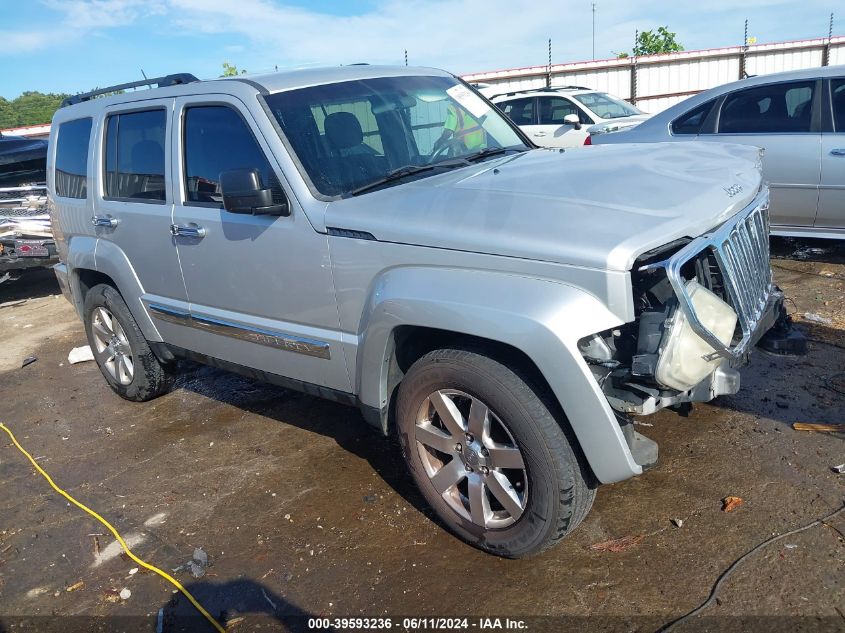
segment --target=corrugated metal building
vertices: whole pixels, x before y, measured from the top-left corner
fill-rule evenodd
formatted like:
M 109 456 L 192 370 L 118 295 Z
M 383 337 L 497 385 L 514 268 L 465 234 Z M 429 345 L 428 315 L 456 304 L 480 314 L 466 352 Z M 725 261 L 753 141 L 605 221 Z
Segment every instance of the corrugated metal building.
M 462 76 L 467 82 L 493 84 L 503 92 L 522 89 L 575 85 L 605 91 L 630 101 L 646 112 L 656 113 L 697 92 L 737 80 L 747 75 L 758 75 L 805 68 L 845 64 L 845 35 L 828 38 L 740 46 L 637 57 L 579 62 L 476 73 Z

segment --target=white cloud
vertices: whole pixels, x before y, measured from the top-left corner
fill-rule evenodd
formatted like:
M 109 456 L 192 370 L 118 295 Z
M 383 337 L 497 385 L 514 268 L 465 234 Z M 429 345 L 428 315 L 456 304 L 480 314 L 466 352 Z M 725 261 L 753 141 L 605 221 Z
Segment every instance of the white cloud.
M 513 66 L 542 65 L 547 61 L 547 40 L 552 37 L 554 61 L 588 59 L 592 50 L 590 1 L 533 0 L 529 5 L 508 0 L 380 0 L 374 9 L 347 16 L 329 15 L 284 4 L 284 0 L 167 0 L 170 21 L 185 33 L 224 34 L 242 37 L 251 57 L 243 62 L 251 71 L 281 65 L 350 63 L 364 60 L 373 63 L 401 63 L 407 48 L 411 63 L 440 66 L 460 73 Z M 797 10 L 795 4 L 784 0 L 746 0 L 739 10 L 734 0 L 708 0 L 706 15 L 702 15 L 699 5 L 658 0 L 598 0 L 596 55 L 601 58 L 632 47 L 635 29 L 650 29 L 667 23 L 683 44 L 687 36 L 705 41 L 697 46 L 706 47 L 740 42 L 744 17 L 764 16 L 773 20 L 786 19 L 788 10 Z M 805 16 L 814 7 L 827 12 L 827 0 L 804 0 L 799 9 Z
M 78 40 L 93 32 L 131 25 L 141 18 L 164 14 L 167 9 L 166 0 L 40 0 L 46 8 L 59 14 L 58 19 L 51 21 L 47 15 L 42 22 L 47 26 L 28 30 L 0 31 L 0 39 L 3 43 L 3 52 L 7 54 L 30 53 Z
M 194 61 L 225 51 L 238 59 L 229 60 L 252 71 L 300 65 L 349 63 L 363 61 L 374 63 L 402 63 L 407 48 L 410 63 L 443 67 L 459 73 L 546 63 L 548 38 L 552 37 L 554 62 L 588 59 L 591 51 L 590 1 L 532 0 L 531 5 L 505 0 L 378 0 L 374 8 L 340 16 L 288 5 L 284 0 L 40 0 L 58 20 L 43 20 L 44 29 L 0 33 L 8 52 L 10 40 L 24 54 L 132 24 L 168 37 L 219 36 L 226 43 L 207 47 L 198 41 Z M 784 0 L 746 0 L 739 8 L 734 0 L 709 0 L 704 14 L 698 4 L 660 0 L 597 0 L 596 55 L 601 58 L 632 47 L 635 29 L 649 29 L 666 23 L 688 49 L 740 43 L 744 16 L 752 18 L 752 33 L 764 41 L 805 36 L 800 30 L 811 14 L 827 15 L 830 0 L 804 0 L 799 4 Z M 820 17 L 818 35 L 827 30 Z M 779 24 L 777 37 L 767 33 Z M 216 57 L 207 64 L 220 62 Z

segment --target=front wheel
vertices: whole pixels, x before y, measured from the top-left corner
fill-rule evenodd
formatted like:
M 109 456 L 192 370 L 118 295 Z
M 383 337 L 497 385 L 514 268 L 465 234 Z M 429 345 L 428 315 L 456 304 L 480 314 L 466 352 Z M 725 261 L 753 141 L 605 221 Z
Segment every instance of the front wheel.
M 484 355 L 465 350 L 443 349 L 424 355 L 411 367 L 400 385 L 397 406 L 398 433 L 404 456 L 416 484 L 443 522 L 462 539 L 481 549 L 504 557 L 524 557 L 543 551 L 574 530 L 588 513 L 595 495 L 595 485 L 564 420 L 557 420 L 535 388 L 506 366 Z

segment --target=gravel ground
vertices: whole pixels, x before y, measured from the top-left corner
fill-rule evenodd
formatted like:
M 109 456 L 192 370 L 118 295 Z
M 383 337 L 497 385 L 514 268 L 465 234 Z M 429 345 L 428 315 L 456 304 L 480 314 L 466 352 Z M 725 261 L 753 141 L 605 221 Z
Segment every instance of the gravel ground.
M 61 486 L 112 521 L 138 555 L 171 573 L 233 631 L 307 628 L 307 620 L 294 617 L 463 616 L 471 629 L 492 630 L 479 617 L 527 618 L 528 630 L 654 630 L 705 601 L 718 575 L 738 557 L 768 537 L 809 523 L 842 506 L 845 478 L 831 469 L 845 461 L 845 435 L 793 431 L 793 422 L 842 423 L 845 361 L 845 247 L 825 242 L 775 241 L 773 265 L 797 324 L 812 338 L 806 357 L 785 358 L 756 353 L 743 372 L 741 393 L 696 406 L 688 418 L 666 411 L 644 419 L 639 431 L 660 443 L 660 464 L 640 477 L 600 489 L 593 510 L 582 526 L 559 546 L 537 558 L 517 561 L 495 559 L 463 544 L 439 526 L 414 490 L 393 445 L 366 426 L 356 410 L 206 368 L 190 367 L 173 392 L 146 405 L 124 402 L 109 390 L 94 363 L 67 364 L 69 349 L 86 343 L 82 327 L 46 270 L 0 287 L 0 397 L 0 418 Z M 168 583 L 125 558 L 101 525 L 54 493 L 3 435 L 0 439 L 0 630 L 156 630 L 158 615 L 164 630 L 212 630 Z M 845 630 L 845 512 L 829 522 L 773 544 L 745 561 L 722 587 L 716 604 L 679 630 Z M 722 512 L 722 498 L 733 495 L 745 501 L 735 512 Z M 590 546 L 627 537 L 618 551 L 600 551 Z M 21 360 L 33 354 L 38 360 L 21 369 Z

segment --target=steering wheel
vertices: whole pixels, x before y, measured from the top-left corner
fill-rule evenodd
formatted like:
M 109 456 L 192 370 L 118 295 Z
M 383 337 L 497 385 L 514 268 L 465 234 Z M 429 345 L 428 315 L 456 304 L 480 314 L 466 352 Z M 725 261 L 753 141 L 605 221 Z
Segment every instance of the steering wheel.
M 463 144 L 462 140 L 453 138 L 449 140 L 443 145 L 431 154 L 426 162 L 427 166 L 433 163 L 439 158 L 454 148 L 464 145 Z

